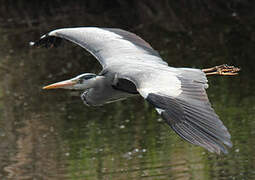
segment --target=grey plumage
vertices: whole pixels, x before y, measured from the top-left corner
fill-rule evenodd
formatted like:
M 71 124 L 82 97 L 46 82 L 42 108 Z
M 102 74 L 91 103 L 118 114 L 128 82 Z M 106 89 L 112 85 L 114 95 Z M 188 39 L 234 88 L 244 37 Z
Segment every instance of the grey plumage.
M 156 108 L 157 112 L 161 115 L 174 131 L 184 139 L 194 144 L 202 146 L 212 152 L 221 153 L 227 153 L 226 146 L 232 147 L 229 133 L 212 108 L 209 101 L 205 89 L 208 87 L 206 75 L 199 69 L 187 68 L 176 68 L 170 67 L 148 43 L 136 35 L 132 33 L 119 29 L 107 28 L 84 27 L 78 28 L 67 28 L 54 30 L 45 35 L 38 41 L 30 45 L 47 47 L 58 46 L 61 42 L 62 38 L 68 40 L 77 44 L 89 51 L 99 61 L 103 68 L 100 74 L 96 77 L 89 80 L 84 84 L 76 85 L 76 88 L 85 89 L 85 93 L 81 96 L 84 102 L 89 105 L 100 105 L 132 96 L 138 93 Z M 45 87 L 55 88 L 59 83 Z M 78 78 L 76 77 L 71 80 L 73 84 Z M 65 86 L 62 83 L 61 87 Z
M 206 108 L 202 105 L 198 105 L 197 103 L 189 102 L 176 98 L 168 97 L 163 95 L 157 94 L 149 94 L 146 100 L 157 108 L 163 110 L 160 113 L 167 123 L 171 126 L 173 130 L 183 138 L 191 143 L 204 147 L 210 151 L 220 153 L 220 151 L 227 153 L 227 149 L 222 145 L 232 146 L 230 139 L 229 141 L 230 135 L 227 130 L 214 112 L 212 108 L 208 104 Z

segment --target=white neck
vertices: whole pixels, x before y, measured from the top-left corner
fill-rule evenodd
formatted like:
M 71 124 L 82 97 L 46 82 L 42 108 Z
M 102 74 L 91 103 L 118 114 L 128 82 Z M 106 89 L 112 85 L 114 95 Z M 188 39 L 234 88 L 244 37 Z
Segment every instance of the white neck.
M 96 77 L 85 81 L 83 84 L 77 84 L 72 88 L 79 90 L 77 89 L 81 90 L 84 90 L 94 88 L 99 88 L 103 86 L 104 86 L 107 81 L 107 79 L 103 76 L 96 76 Z

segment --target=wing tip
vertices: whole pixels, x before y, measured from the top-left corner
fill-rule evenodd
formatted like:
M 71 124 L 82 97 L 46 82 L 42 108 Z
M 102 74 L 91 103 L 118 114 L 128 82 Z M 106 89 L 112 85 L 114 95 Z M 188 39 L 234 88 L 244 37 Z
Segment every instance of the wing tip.
M 29 46 L 34 47 L 44 47 L 46 48 L 57 47 L 61 44 L 62 40 L 63 39 L 52 35 L 54 35 L 54 32 L 53 34 L 51 33 L 48 34 L 46 34 L 40 37 L 42 38 L 38 39 L 40 40 L 34 41 L 29 42 Z

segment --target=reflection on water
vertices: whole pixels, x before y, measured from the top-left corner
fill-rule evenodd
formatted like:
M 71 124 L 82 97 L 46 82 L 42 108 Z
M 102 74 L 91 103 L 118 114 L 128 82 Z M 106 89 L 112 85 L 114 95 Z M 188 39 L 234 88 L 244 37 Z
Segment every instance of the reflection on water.
M 191 145 L 177 137 L 148 104 L 141 98 L 137 97 L 124 101 L 95 108 L 89 108 L 83 105 L 77 93 L 61 90 L 42 92 L 41 87 L 47 83 L 65 79 L 84 72 L 98 72 L 100 66 L 81 49 L 68 44 L 57 49 L 30 49 L 24 45 L 35 38 L 26 33 L 28 29 L 0 29 L 2 34 L 0 44 L 0 72 L 1 76 L 0 87 L 0 179 L 136 179 L 178 179 L 182 180 L 195 179 L 255 179 L 255 120 L 255 85 L 250 77 L 254 77 L 252 71 L 244 71 L 252 67 L 242 67 L 243 71 L 239 77 L 209 77 L 210 88 L 208 94 L 215 109 L 232 135 L 233 147 L 228 155 L 220 156 L 210 153 L 199 147 Z M 167 46 L 171 35 L 166 34 L 161 38 L 166 40 L 166 46 L 159 45 L 163 57 L 173 64 L 179 64 L 174 60 L 180 58 L 178 47 L 173 48 L 171 43 Z M 227 57 L 223 54 L 216 57 L 222 59 L 213 61 L 217 64 L 228 62 Z M 201 65 L 197 59 L 186 64 L 200 67 Z M 202 49 L 194 52 L 200 54 L 207 53 L 208 49 Z M 150 38 L 156 44 L 157 34 L 152 34 Z M 207 66 L 213 64 L 202 62 Z M 39 34 L 37 28 L 34 33 Z M 15 41 L 18 37 L 21 41 Z

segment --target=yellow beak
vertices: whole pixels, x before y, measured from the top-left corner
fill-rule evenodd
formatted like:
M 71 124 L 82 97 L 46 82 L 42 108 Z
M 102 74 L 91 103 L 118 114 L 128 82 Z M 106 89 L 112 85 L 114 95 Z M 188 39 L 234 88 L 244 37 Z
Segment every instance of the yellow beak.
M 48 85 L 43 87 L 42 89 L 52 89 L 63 88 L 67 88 L 72 86 L 76 84 L 76 82 L 72 80 L 66 80 L 64 81 L 59 82 L 52 84 Z

